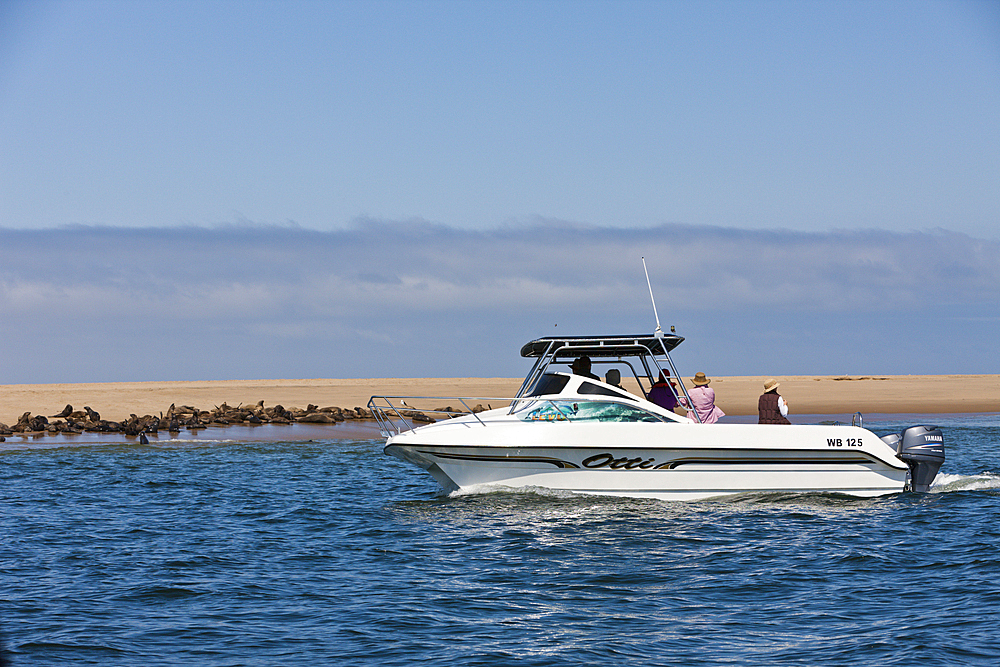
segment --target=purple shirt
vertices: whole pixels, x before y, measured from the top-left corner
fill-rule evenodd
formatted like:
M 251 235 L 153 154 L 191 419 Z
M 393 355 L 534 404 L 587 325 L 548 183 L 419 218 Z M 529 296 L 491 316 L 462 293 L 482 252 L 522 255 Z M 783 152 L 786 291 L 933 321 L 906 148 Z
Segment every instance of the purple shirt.
M 670 386 L 665 383 L 656 383 L 651 388 L 647 397 L 649 401 L 666 409 L 671 410 L 678 406 L 677 400 Z

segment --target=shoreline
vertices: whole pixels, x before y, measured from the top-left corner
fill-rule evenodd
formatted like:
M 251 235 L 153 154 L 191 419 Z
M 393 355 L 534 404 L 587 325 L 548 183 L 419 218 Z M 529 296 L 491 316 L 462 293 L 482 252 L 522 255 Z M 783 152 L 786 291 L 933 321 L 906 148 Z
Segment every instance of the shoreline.
M 327 441 L 365 441 L 374 440 L 384 442 L 385 438 L 374 420 L 357 420 L 325 424 L 302 423 L 250 425 L 244 424 L 195 428 L 185 427 L 178 431 L 170 432 L 164 430 L 146 434 L 147 442 L 143 443 L 140 437 L 119 432 L 48 433 L 44 431 L 15 433 L 0 438 L 0 453 L 23 450 L 52 449 L 101 445 L 145 445 L 155 447 L 195 446 L 228 443 L 311 443 Z M 862 426 L 875 431 L 885 429 L 886 422 L 894 424 L 891 430 L 898 430 L 898 423 L 933 423 L 943 427 L 952 419 L 970 419 L 997 414 L 993 413 L 954 413 L 931 415 L 916 413 L 883 414 L 873 413 L 864 414 Z M 793 416 L 793 424 L 840 423 L 850 425 L 853 414 L 800 414 Z M 756 424 L 757 416 L 727 416 L 720 423 Z
M 364 408 L 372 395 L 399 396 L 504 398 L 514 396 L 522 382 L 522 378 L 377 378 L 373 379 L 314 379 L 138 382 L 0 385 L 0 422 L 12 427 L 25 412 L 48 417 L 58 414 L 67 404 L 80 411 L 86 406 L 100 413 L 103 419 L 121 422 L 131 415 L 158 415 L 167 411 L 172 404 L 210 410 L 222 404 L 252 406 L 263 400 L 265 407 L 281 405 L 287 409 L 314 407 Z M 1000 412 L 1000 375 L 909 375 L 905 376 L 775 376 L 792 414 L 915 413 L 932 414 Z M 710 377 L 717 404 L 728 416 L 756 415 L 757 399 L 767 378 L 760 376 Z M 690 377 L 684 380 L 690 388 Z

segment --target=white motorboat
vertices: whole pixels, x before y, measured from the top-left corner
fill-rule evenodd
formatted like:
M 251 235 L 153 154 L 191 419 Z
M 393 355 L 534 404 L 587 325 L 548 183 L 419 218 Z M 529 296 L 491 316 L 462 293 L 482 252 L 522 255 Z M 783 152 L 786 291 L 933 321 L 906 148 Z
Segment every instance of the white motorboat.
M 649 390 L 662 371 L 670 371 L 677 384 L 672 392 L 684 405 L 689 399 L 669 354 L 684 338 L 657 330 L 654 335 L 539 338 L 524 345 L 520 355 L 537 360 L 514 398 L 489 398 L 373 396 L 369 404 L 387 441 L 384 452 L 425 469 L 448 491 L 483 487 L 536 488 L 592 494 L 677 500 L 695 500 L 741 493 L 826 492 L 868 497 L 913 490 L 927 492 L 944 459 L 943 436 L 937 427 L 920 425 L 881 438 L 859 424 L 784 425 L 733 423 L 704 424 L 649 401 Z M 580 357 L 589 357 L 594 365 L 624 371 L 630 389 L 579 374 L 563 366 Z M 417 419 L 437 420 L 418 426 Z

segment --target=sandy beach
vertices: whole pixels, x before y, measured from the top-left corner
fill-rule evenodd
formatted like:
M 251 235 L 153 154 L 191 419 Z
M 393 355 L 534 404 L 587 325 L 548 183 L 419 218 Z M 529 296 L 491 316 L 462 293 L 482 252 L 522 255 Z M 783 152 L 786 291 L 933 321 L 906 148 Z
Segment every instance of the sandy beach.
M 103 419 L 118 421 L 126 419 L 131 413 L 156 415 L 167 410 L 171 404 L 192 406 L 205 411 L 227 402 L 230 406 L 255 404 L 263 400 L 266 406 L 305 407 L 310 404 L 345 408 L 364 407 L 372 395 L 402 396 L 506 398 L 515 395 L 522 378 L 384 378 L 380 379 L 318 379 L 100 383 L 22 385 L 0 385 L 0 422 L 13 425 L 24 412 L 47 416 L 55 415 L 70 403 L 76 410 L 88 406 L 100 413 Z M 780 392 L 786 399 L 793 414 L 910 413 L 971 413 L 1000 411 L 1000 375 L 909 376 L 779 376 Z M 713 377 L 710 384 L 716 391 L 718 405 L 729 415 L 754 415 L 765 377 Z

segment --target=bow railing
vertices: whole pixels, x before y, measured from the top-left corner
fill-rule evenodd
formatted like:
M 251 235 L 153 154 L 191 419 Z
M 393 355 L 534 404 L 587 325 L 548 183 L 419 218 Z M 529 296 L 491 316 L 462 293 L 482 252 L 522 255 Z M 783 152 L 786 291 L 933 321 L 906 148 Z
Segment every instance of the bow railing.
M 431 396 L 372 396 L 367 405 L 378 425 L 382 436 L 389 437 L 413 429 L 422 424 L 471 415 L 481 425 L 486 425 L 478 416 L 479 412 L 508 406 L 516 400 L 508 397 L 453 397 Z M 439 406 L 427 408 L 427 404 Z

